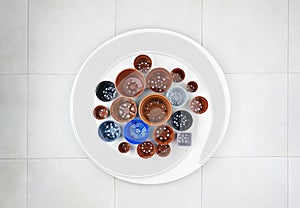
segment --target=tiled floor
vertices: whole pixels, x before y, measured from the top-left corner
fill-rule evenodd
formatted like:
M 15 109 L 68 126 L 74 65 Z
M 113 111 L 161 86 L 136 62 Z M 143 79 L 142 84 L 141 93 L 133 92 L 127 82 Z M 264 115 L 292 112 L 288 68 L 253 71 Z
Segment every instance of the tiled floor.
M 248 207 L 263 208 L 300 208 L 300 130 L 300 0 L 181 0 L 177 1 L 167 0 L 156 1 L 136 0 L 63 0 L 0 0 L 0 178 L 0 208 L 80 207 L 97 207 L 118 208 L 147 207 L 232 208 Z M 95 167 L 81 150 L 74 137 L 69 121 L 68 108 L 71 85 L 79 67 L 92 50 L 105 40 L 119 33 L 133 29 L 155 27 L 168 29 L 180 32 L 203 44 L 216 59 L 226 74 L 232 98 L 232 116 L 228 132 L 221 147 L 211 160 L 200 170 L 181 180 L 164 185 L 146 186 L 132 184 L 115 179 Z

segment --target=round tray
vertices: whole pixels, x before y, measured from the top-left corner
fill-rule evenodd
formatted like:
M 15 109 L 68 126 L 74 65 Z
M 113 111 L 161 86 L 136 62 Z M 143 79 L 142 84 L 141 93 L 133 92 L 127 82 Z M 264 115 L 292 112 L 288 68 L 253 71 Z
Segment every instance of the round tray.
M 213 58 L 199 44 L 184 36 L 174 32 L 157 29 L 144 29 L 129 32 L 119 35 L 104 43 L 89 56 L 81 68 L 74 82 L 71 99 L 71 121 L 76 136 L 87 155 L 100 167 L 105 171 L 114 176 L 131 182 L 148 184 L 163 183 L 175 180 L 185 176 L 197 169 L 212 155 L 222 141 L 228 124 L 230 111 L 230 101 L 228 88 L 223 73 Z M 197 92 L 189 93 L 189 102 L 179 109 L 188 110 L 190 100 L 197 95 L 203 96 L 208 100 L 209 108 L 204 114 L 198 115 L 191 112 L 194 121 L 192 127 L 185 132 L 192 134 L 192 145 L 184 147 L 171 143 L 172 151 L 168 157 L 164 158 L 156 156 L 146 160 L 137 156 L 135 150 L 125 155 L 118 152 L 117 145 L 125 139 L 121 137 L 117 142 L 107 143 L 101 140 L 97 133 L 98 126 L 104 121 L 96 121 L 92 114 L 94 107 L 100 104 L 109 107 L 111 103 L 101 102 L 95 95 L 95 89 L 98 83 L 106 80 L 114 82 L 115 78 L 120 71 L 127 68 L 133 68 L 133 59 L 140 54 L 149 55 L 152 59 L 153 63 L 151 68 L 162 67 L 171 70 L 178 67 L 184 69 L 186 76 L 184 82 L 175 85 L 184 87 L 188 81 L 196 81 L 199 86 Z M 107 120 L 113 120 L 110 116 Z M 173 112 L 178 109 L 174 108 Z

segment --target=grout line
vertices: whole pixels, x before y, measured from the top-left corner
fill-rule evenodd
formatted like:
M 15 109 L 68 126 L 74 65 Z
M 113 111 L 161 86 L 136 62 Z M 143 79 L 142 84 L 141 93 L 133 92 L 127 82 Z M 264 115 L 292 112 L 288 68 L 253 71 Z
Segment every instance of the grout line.
M 210 158 L 220 159 L 218 158 L 231 159 L 235 159 L 233 158 L 240 159 L 244 159 L 259 158 L 285 158 L 288 156 L 223 156 L 225 157 L 219 156 L 214 156 Z
M 114 3 L 115 3 L 114 6 L 114 13 L 115 11 L 114 16 L 114 36 L 118 35 L 117 34 L 117 0 L 115 0 Z M 116 177 L 113 176 L 114 181 L 114 185 L 113 190 L 114 188 L 113 192 L 114 191 L 113 207 L 116 208 L 117 204 L 115 203 L 117 203 L 116 196 Z
M 242 73 L 228 72 L 224 72 L 225 76 L 226 74 L 231 75 L 286 75 L 287 73 L 288 72 L 278 73 Z
M 115 0 L 114 3 L 114 36 L 118 35 L 117 34 L 117 0 Z
M 202 21 L 201 36 L 201 45 L 204 46 L 204 36 L 203 38 L 204 31 L 203 33 L 204 29 L 204 0 L 202 0 L 201 4 L 202 10 Z
M 201 196 L 200 203 L 200 208 L 204 207 L 203 206 L 203 176 L 204 176 L 203 172 L 204 166 L 202 166 L 201 169 L 201 185 L 200 198 Z
M 245 159 L 262 158 L 300 158 L 300 154 L 299 156 L 223 156 L 225 157 L 219 156 L 214 156 L 210 158 L 217 159 Z M 73 157 L 75 158 L 67 157 L 41 157 L 43 158 L 28 157 L 28 160 L 57 160 L 61 159 L 68 160 L 87 160 L 90 158 L 86 157 Z M 27 158 L 0 158 L 0 162 L 2 160 L 27 160 Z
M 14 72 L 10 73 L 6 72 L 0 72 L 0 76 L 5 75 L 5 76 L 10 75 L 14 76 L 15 75 L 30 75 L 28 76 L 35 75 L 76 75 L 79 73 L 73 72 L 51 72 L 41 73 L 37 72 L 25 73 L 20 73 Z M 233 75 L 282 75 L 291 74 L 300 75 L 300 72 L 294 72 L 276 73 L 247 73 L 229 72 L 224 72 L 224 74 Z
M 29 130 L 29 65 L 30 67 L 29 60 L 29 55 L 30 51 L 29 48 L 30 42 L 29 21 L 29 14 L 30 0 L 27 0 L 27 105 L 26 109 L 27 113 L 27 123 L 26 140 L 26 146 L 27 144 L 26 153 L 27 157 L 26 164 L 27 169 L 26 172 L 26 207 L 28 208 L 29 206 L 29 164 L 28 160 L 29 152 Z
M 11 160 L 27 160 L 27 158 L 0 158 L 0 161 L 3 161 L 8 160 L 6 161 Z
M 116 182 L 116 177 L 112 177 L 114 178 L 114 208 L 118 207 L 117 206 L 116 192 L 116 184 L 117 180 Z
M 49 157 L 37 158 L 31 157 L 27 159 L 32 160 L 89 160 L 89 158 L 87 157 L 73 157 L 75 158 L 67 157 Z
M 287 190 L 286 189 L 287 195 L 287 208 L 289 208 L 289 185 L 290 181 L 289 174 L 289 33 L 290 27 L 289 29 L 290 19 L 290 4 L 289 0 L 287 2 L 287 144 L 286 148 L 287 154 Z
M 75 73 L 29 73 L 29 75 L 77 75 L 77 73 L 73 72 Z

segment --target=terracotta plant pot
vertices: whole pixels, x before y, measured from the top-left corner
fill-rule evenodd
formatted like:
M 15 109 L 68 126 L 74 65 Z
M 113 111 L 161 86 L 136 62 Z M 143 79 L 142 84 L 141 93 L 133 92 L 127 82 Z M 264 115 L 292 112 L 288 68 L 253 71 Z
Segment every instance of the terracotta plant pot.
M 156 127 L 153 132 L 153 137 L 156 143 L 163 145 L 166 145 L 170 143 L 174 140 L 175 136 L 175 134 L 171 126 L 167 125 L 161 125 L 157 127 Z
M 152 65 L 152 61 L 150 57 L 146 55 L 140 55 L 136 57 L 134 61 L 134 67 L 138 70 L 143 73 L 147 73 L 150 69 Z
M 124 97 L 120 97 L 113 102 L 111 106 L 111 114 L 113 118 L 117 121 L 122 123 L 127 122 L 131 120 L 136 117 L 137 111 L 137 106 L 133 99 Z
M 191 110 L 195 113 L 200 114 L 205 113 L 208 108 L 208 102 L 205 98 L 201 96 L 196 96 L 198 97 L 194 97 L 191 101 L 190 106 Z
M 146 78 L 147 85 L 151 91 L 152 90 L 154 92 L 161 93 L 166 92 L 170 87 L 172 83 L 172 78 L 171 73 L 167 70 L 163 68 L 154 68 L 156 69 L 152 69 L 148 74 Z
M 172 70 L 171 73 L 173 81 L 174 82 L 178 82 L 176 83 L 183 81 L 185 78 L 185 73 L 182 69 L 178 68 L 176 68 Z
M 119 152 L 124 153 L 125 153 L 129 152 L 130 148 L 130 144 L 127 142 L 123 142 L 119 144 L 118 148 Z
M 117 75 L 115 82 L 115 83 L 117 91 L 122 95 L 126 97 L 136 97 L 143 93 L 144 90 L 146 85 L 145 83 L 145 79 L 143 74 L 135 69 L 126 69 L 122 71 Z
M 198 84 L 194 81 L 191 81 L 187 83 L 186 88 L 188 92 L 196 92 L 198 88 Z
M 167 145 L 160 145 L 160 144 L 156 146 L 155 151 L 156 149 L 156 154 L 161 157 L 166 157 L 170 154 L 171 150 L 171 149 L 170 145 L 166 144 Z
M 163 124 L 168 121 L 171 116 L 172 112 L 172 106 L 170 102 L 165 96 L 158 94 L 151 94 L 142 99 L 139 106 L 139 113 L 140 117 L 143 121 L 149 125 L 159 125 Z
M 146 141 L 142 143 L 137 146 L 137 152 L 140 157 L 145 159 L 149 158 L 153 156 L 155 152 L 155 147 L 153 143 L 149 141 Z
M 109 110 L 104 106 L 103 105 L 99 105 L 95 107 L 93 111 L 93 114 L 96 119 L 101 120 L 107 118 L 109 114 Z

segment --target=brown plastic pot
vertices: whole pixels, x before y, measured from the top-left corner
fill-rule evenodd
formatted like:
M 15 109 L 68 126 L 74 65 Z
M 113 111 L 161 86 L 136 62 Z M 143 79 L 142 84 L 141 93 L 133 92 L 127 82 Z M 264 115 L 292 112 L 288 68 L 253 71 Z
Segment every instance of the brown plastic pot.
M 142 143 L 137 146 L 137 151 L 138 155 L 142 158 L 147 159 L 153 156 L 155 152 L 155 147 L 153 143 L 149 141 L 146 141 Z
M 156 127 L 153 132 L 153 137 L 156 142 L 157 143 L 162 145 L 166 145 L 170 143 L 174 140 L 175 136 L 175 134 L 171 126 L 167 125 L 161 125 L 157 127 Z
M 109 113 L 108 109 L 104 106 L 103 105 L 99 105 L 95 107 L 93 111 L 93 114 L 96 119 L 101 120 L 106 118 L 107 116 L 108 118 Z
M 165 96 L 158 94 L 151 94 L 142 99 L 139 106 L 139 115 L 142 120 L 149 125 L 150 125 L 154 126 L 163 124 L 169 120 L 171 116 L 172 112 L 172 106 L 170 102 Z
M 198 97 L 195 97 L 191 100 L 190 107 L 193 112 L 197 114 L 201 114 L 205 112 L 208 108 L 208 102 L 205 98 L 201 96 L 196 96 Z
M 146 55 L 140 55 L 136 57 L 134 61 L 134 67 L 138 70 L 143 73 L 147 73 L 150 69 L 152 65 L 152 61 L 150 57 Z
M 136 97 L 143 93 L 144 90 L 146 85 L 146 82 L 143 74 L 135 69 L 125 69 L 118 74 L 116 78 L 115 83 L 116 88 L 119 93 L 120 94 L 126 97 Z
M 186 88 L 188 92 L 196 92 L 198 88 L 198 84 L 194 81 L 191 81 L 187 83 Z
M 125 97 L 120 97 L 113 102 L 110 109 L 112 117 L 117 121 L 122 123 L 127 122 L 131 120 L 136 117 L 137 111 L 137 106 L 133 99 Z
M 154 68 L 156 69 L 152 69 L 148 74 L 146 78 L 147 87 L 154 92 L 161 93 L 166 92 L 170 87 L 172 83 L 172 78 L 171 73 L 167 70 L 163 68 Z
M 185 78 L 185 73 L 182 69 L 178 68 L 176 68 L 172 70 L 171 73 L 173 81 L 174 82 L 178 82 L 176 83 L 183 81 Z
M 167 145 L 159 145 L 161 144 L 157 145 L 155 148 L 156 152 L 156 154 L 161 157 L 166 157 L 170 154 L 171 150 L 171 149 L 170 145 L 166 144 Z

